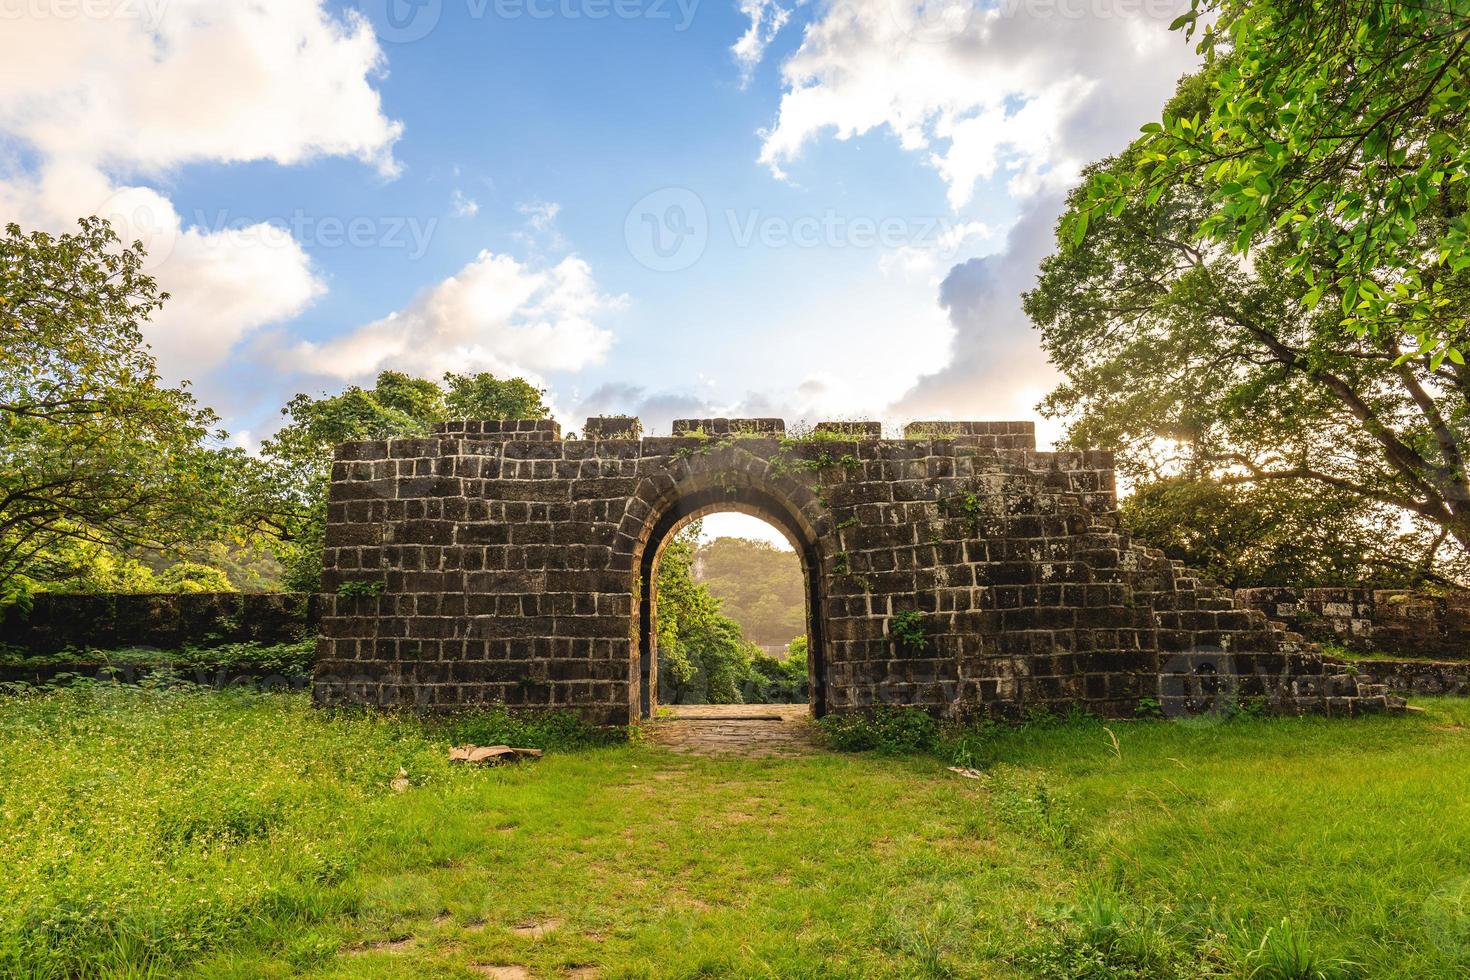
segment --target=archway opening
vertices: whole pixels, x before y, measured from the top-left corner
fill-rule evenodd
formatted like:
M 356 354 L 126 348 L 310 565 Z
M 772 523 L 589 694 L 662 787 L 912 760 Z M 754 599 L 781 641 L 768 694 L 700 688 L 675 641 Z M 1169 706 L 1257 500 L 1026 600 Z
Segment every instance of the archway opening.
M 826 712 L 826 686 L 819 556 L 814 534 L 781 501 L 757 489 L 724 487 L 685 495 L 666 506 L 654 523 L 643 550 L 639 577 L 639 648 L 637 704 L 641 717 L 651 717 L 660 704 L 806 704 L 815 717 Z

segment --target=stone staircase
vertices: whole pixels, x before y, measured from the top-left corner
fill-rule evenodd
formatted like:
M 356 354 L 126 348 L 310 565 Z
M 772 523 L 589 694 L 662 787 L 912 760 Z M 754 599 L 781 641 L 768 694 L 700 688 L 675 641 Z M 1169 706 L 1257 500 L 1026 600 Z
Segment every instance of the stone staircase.
M 1160 670 L 1160 701 L 1168 708 L 1173 700 L 1184 714 L 1198 698 L 1199 678 L 1205 678 L 1226 696 L 1248 699 L 1263 698 L 1274 713 L 1350 715 L 1404 711 L 1404 700 L 1389 693 L 1387 685 L 1359 677 L 1355 665 L 1323 654 L 1320 647 L 1257 610 L 1240 607 L 1232 591 L 1155 549 L 1133 540 L 1127 531 L 1112 527 L 1088 528 L 1088 549 L 1116 544 L 1118 578 L 1130 587 L 1133 603 L 1150 606 L 1158 627 Z

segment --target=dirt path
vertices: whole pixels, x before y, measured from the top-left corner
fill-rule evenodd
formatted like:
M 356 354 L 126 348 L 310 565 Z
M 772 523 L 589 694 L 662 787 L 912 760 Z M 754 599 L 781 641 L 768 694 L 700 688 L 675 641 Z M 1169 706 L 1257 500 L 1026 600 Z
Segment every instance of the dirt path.
M 807 705 L 682 705 L 661 707 L 657 718 L 647 726 L 652 742 L 672 749 L 697 755 L 759 757 L 788 757 L 808 754 L 819 750 Z

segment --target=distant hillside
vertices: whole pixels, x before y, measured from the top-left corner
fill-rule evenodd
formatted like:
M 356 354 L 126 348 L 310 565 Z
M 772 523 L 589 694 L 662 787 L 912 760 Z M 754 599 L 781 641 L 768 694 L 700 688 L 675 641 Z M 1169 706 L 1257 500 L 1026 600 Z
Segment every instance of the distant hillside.
M 739 623 L 746 638 L 763 647 L 783 647 L 792 639 L 805 633 L 805 589 L 800 561 L 794 552 L 779 549 L 768 543 L 744 538 L 720 537 L 698 548 L 694 577 L 723 601 L 722 613 Z

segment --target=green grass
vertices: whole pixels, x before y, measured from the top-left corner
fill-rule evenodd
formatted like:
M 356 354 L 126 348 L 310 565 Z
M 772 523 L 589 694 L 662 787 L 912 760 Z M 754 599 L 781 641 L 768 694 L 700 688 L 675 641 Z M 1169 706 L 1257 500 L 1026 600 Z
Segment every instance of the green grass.
M 1378 650 L 1372 651 L 1357 651 L 1330 641 L 1321 644 L 1322 652 L 1327 656 L 1350 662 L 1381 662 L 1432 663 L 1455 663 L 1463 661 L 1456 658 L 1396 653 Z
M 968 740 L 966 750 L 981 779 L 958 777 L 933 757 L 835 753 L 788 760 L 714 760 L 678 756 L 644 742 L 594 747 L 589 732 L 565 721 L 508 732 L 503 714 L 427 723 L 389 715 L 330 715 L 312 710 L 301 695 L 85 686 L 0 700 L 0 976 L 482 977 L 475 965 L 520 965 L 543 977 L 595 966 L 608 977 L 1050 976 L 1103 977 L 1291 976 L 1454 977 L 1470 969 L 1470 703 L 1441 700 L 1406 718 L 1038 724 Z M 496 771 L 453 768 L 444 757 L 451 742 L 509 734 L 553 747 L 541 762 Z M 517 934 L 518 925 L 559 923 L 543 936 Z M 401 794 L 388 785 L 402 766 L 412 782 Z

